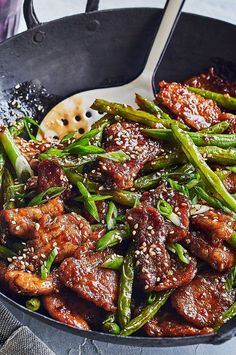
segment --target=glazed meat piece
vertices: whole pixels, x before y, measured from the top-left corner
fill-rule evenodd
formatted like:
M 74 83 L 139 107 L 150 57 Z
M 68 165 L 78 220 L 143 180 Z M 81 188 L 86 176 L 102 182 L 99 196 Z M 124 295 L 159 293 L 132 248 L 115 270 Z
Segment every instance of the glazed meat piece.
M 230 121 L 230 125 L 227 131 L 228 134 L 236 134 L 236 117 L 235 117 L 231 120 Z
M 118 275 L 116 271 L 99 267 L 104 262 L 107 252 L 94 252 L 88 251 L 80 254 L 80 259 L 70 258 L 63 261 L 59 268 L 59 273 L 61 281 L 64 285 L 70 288 L 81 297 L 96 304 L 99 307 L 103 308 L 108 311 L 116 311 L 116 302 L 118 290 Z M 76 256 L 79 256 L 77 252 Z
M 122 151 L 131 157 L 124 163 L 116 162 L 109 159 L 101 158 L 100 164 L 101 170 L 111 176 L 116 187 L 123 189 L 132 187 L 134 179 L 145 163 L 154 159 L 160 152 L 160 148 L 159 144 L 141 133 L 141 126 L 135 123 L 122 122 L 111 125 L 107 130 L 107 143 L 106 152 Z
M 171 301 L 173 306 L 181 316 L 185 318 L 187 321 L 200 328 L 213 326 L 216 321 L 221 315 L 234 301 L 234 292 L 228 293 L 224 286 L 225 278 L 225 274 L 211 272 L 196 276 L 196 278 L 188 285 L 176 290 L 171 296 Z
M 166 231 L 164 220 L 157 210 L 151 207 L 145 208 L 139 207 L 141 208 L 134 208 L 127 211 L 126 215 L 126 219 L 130 226 L 135 244 L 135 254 L 137 270 L 137 276 L 139 280 L 144 287 L 145 290 L 154 290 L 156 286 L 160 281 L 164 274 L 170 269 L 171 265 L 170 257 L 165 247 Z
M 60 285 L 57 272 L 53 271 L 47 278 L 46 280 L 41 279 L 40 275 L 33 274 L 29 272 L 18 270 L 12 270 L 9 268 L 5 275 L 6 282 L 7 282 L 10 289 L 15 293 L 31 296 L 47 295 L 53 292 L 58 292 Z
M 172 310 L 173 312 L 162 315 L 158 312 L 158 314 L 154 317 L 145 325 L 143 329 L 144 329 L 148 336 L 154 337 L 158 337 L 162 336 L 166 337 L 171 336 L 171 337 L 176 336 L 190 336 L 206 334 L 212 333 L 213 329 L 209 327 L 204 327 L 203 329 L 199 329 L 187 322 L 183 319 L 174 313 L 176 311 Z
M 173 82 L 174 83 L 167 83 L 163 81 L 160 84 L 160 91 L 157 95 L 157 101 L 162 104 L 179 117 L 184 120 L 187 125 L 197 130 L 203 129 L 230 118 L 234 118 L 232 114 L 223 113 L 221 110 L 213 100 L 206 99 L 188 90 L 187 87 L 181 84 Z
M 142 205 L 156 207 L 159 200 L 164 200 L 168 202 L 173 208 L 173 212 L 177 214 L 179 218 L 180 222 L 180 226 L 178 226 L 173 223 L 166 218 L 165 217 L 165 222 L 167 230 L 167 242 L 174 242 L 179 241 L 183 239 L 187 236 L 189 228 L 189 214 L 190 208 L 188 199 L 181 193 L 175 192 L 171 189 L 167 188 L 165 184 L 163 184 L 154 190 L 151 190 L 143 193 L 140 201 Z
M 38 175 L 37 188 L 39 192 L 43 192 L 52 187 L 63 187 L 66 189 L 65 190 L 62 195 L 64 199 L 68 199 L 70 197 L 71 193 L 71 188 L 68 180 L 62 168 L 57 161 L 53 160 L 42 160 L 38 165 Z
M 185 264 L 180 261 L 177 257 L 173 256 L 171 256 L 171 266 L 168 271 L 164 274 L 161 280 L 161 281 L 155 288 L 156 291 L 162 291 L 173 288 L 177 288 L 181 286 L 189 284 L 194 278 L 196 276 L 197 272 L 197 263 L 195 258 L 191 257 L 189 264 Z
M 231 193 L 236 193 L 236 174 L 234 173 L 230 173 L 223 181 L 224 184 L 227 190 Z
M 206 236 L 201 232 L 191 232 L 188 237 L 186 241 L 189 248 L 192 254 L 205 261 L 213 268 L 219 271 L 223 271 L 229 269 L 235 265 L 236 261 L 236 255 L 234 250 L 228 246 L 221 244 L 216 246 L 211 242 L 210 238 Z
M 0 222 L 4 232 L 10 235 L 21 238 L 25 240 L 30 239 L 34 230 L 37 229 L 39 220 L 46 214 L 49 214 L 52 218 L 61 215 L 64 211 L 64 207 L 62 202 L 59 197 L 54 199 L 44 204 L 37 207 L 28 207 L 16 209 L 1 210 L 0 215 Z
M 201 74 L 197 76 L 195 76 L 185 81 L 185 84 L 189 86 L 206 89 L 207 90 L 224 94 L 228 94 L 231 96 L 236 97 L 236 83 L 231 83 L 218 76 L 215 72 L 215 70 L 212 66 L 207 73 Z
M 135 254 L 137 270 L 137 276 L 145 290 L 151 291 L 155 290 L 160 291 L 180 286 L 189 283 L 194 277 L 197 271 L 195 258 L 192 258 L 190 263 L 187 265 L 170 256 L 165 246 L 165 240 L 167 233 L 167 229 L 164 220 L 157 210 L 151 207 L 141 207 L 128 210 L 126 216 L 128 224 L 129 223 L 135 244 Z
M 72 212 L 72 213 L 59 216 L 53 219 L 48 215 L 44 216 L 39 222 L 39 227 L 33 232 L 32 239 L 28 244 L 30 248 L 34 247 L 34 254 L 44 254 L 48 256 L 52 249 L 56 247 L 58 250 L 58 254 L 55 261 L 59 262 L 67 257 L 72 256 L 75 251 L 80 245 L 84 243 L 88 240 L 91 233 L 91 228 L 88 222 L 82 217 Z
M 26 140 L 20 137 L 16 137 L 15 140 L 15 142 L 22 153 L 31 165 L 31 162 L 35 159 L 36 159 L 39 154 L 44 152 L 50 148 L 50 143 L 40 143 L 35 141 L 29 140 L 31 141 L 26 141 Z
M 224 213 L 218 210 L 211 208 L 208 211 L 191 216 L 191 222 L 195 228 L 200 230 L 208 235 L 211 239 L 214 245 L 219 245 L 224 240 L 228 240 L 231 236 L 235 227 L 235 222 L 231 216 Z
M 78 295 L 68 289 L 64 289 L 59 292 L 61 293 L 54 293 L 43 297 L 43 301 L 44 307 L 53 318 L 63 323 L 73 326 L 77 327 L 84 330 L 90 330 L 90 326 L 96 327 L 102 320 L 100 309 L 99 309 L 92 303 L 82 299 L 78 297 Z

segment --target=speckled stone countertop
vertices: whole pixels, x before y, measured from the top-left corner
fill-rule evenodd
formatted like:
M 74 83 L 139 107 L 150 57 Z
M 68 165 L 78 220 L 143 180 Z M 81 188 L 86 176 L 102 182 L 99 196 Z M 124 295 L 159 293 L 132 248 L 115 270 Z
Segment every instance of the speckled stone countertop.
M 12 307 L 8 305 L 7 306 L 20 321 L 28 326 L 38 336 L 58 355 L 91 355 L 95 354 L 104 355 L 109 355 L 114 353 L 118 355 L 122 354 L 127 355 L 153 355 L 158 353 L 160 355 L 208 355 L 212 353 L 215 355 L 236 355 L 236 338 L 224 344 L 215 346 L 211 345 L 201 345 L 172 348 L 144 348 L 121 346 L 89 340 L 58 330 L 24 314 Z M 216 18 L 230 22 L 236 25 L 236 0 L 186 0 L 184 11 Z M 34 0 L 36 11 L 41 22 L 43 22 L 84 11 L 85 5 L 85 0 Z M 101 0 L 101 9 L 115 8 L 120 7 L 162 7 L 164 2 L 161 0 Z M 25 25 L 22 17 L 20 24 L 19 32 L 25 30 Z

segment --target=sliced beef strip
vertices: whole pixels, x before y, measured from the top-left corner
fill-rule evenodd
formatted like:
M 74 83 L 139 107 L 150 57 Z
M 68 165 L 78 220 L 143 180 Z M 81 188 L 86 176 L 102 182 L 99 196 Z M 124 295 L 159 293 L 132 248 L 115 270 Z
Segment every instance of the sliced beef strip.
M 160 152 L 160 144 L 142 134 L 140 125 L 135 123 L 122 122 L 111 125 L 107 130 L 107 143 L 106 152 L 123 151 L 131 157 L 124 163 L 116 162 L 109 159 L 101 158 L 100 164 L 101 170 L 111 176 L 116 187 L 123 189 L 132 187 L 134 179 L 145 163 L 154 159 Z
M 53 219 L 47 215 L 42 218 L 39 222 L 39 226 L 34 232 L 31 239 L 28 243 L 29 247 L 34 249 L 33 255 L 43 254 L 47 257 L 52 250 L 55 246 L 58 250 L 58 254 L 54 262 L 60 262 L 67 257 L 72 256 L 73 254 L 80 245 L 88 241 L 89 237 L 92 232 L 89 223 L 82 217 L 72 212 L 72 213 L 59 216 Z
M 229 174 L 223 181 L 223 183 L 228 191 L 228 192 L 232 193 L 236 193 L 236 174 L 232 172 L 232 173 Z
M 41 192 L 45 191 L 50 188 L 55 187 L 64 187 L 65 190 L 62 195 L 64 199 L 66 199 L 70 198 L 71 194 L 71 186 L 68 179 L 65 174 L 62 168 L 57 161 L 53 160 L 42 160 L 38 165 L 38 175 L 37 188 L 39 192 Z
M 127 211 L 126 215 L 127 221 L 131 229 L 135 245 L 135 254 L 137 271 L 137 276 L 145 290 L 151 291 L 155 290 L 160 291 L 181 286 L 190 282 L 195 276 L 197 271 L 195 258 L 194 257 L 188 265 L 182 263 L 174 257 L 170 257 L 165 245 L 167 230 L 163 217 L 159 214 L 157 210 L 151 207 L 144 207 L 140 207 L 131 209 Z
M 209 237 L 208 237 L 201 232 L 192 231 L 188 236 L 186 243 L 192 254 L 205 261 L 213 268 L 219 271 L 227 270 L 234 266 L 236 262 L 236 254 L 234 250 L 228 246 L 227 246 L 222 243 L 217 246 L 213 244 Z
M 236 82 L 232 83 L 231 83 L 224 79 L 220 77 L 215 73 L 215 69 L 212 67 L 207 71 L 209 72 L 205 73 L 195 76 L 185 81 L 185 84 L 189 86 L 200 88 L 207 90 L 224 94 L 228 94 L 233 97 L 236 97 Z
M 188 233 L 189 227 L 189 215 L 190 207 L 188 199 L 184 195 L 180 193 L 176 192 L 169 188 L 168 189 L 164 183 L 154 190 L 151 190 L 143 193 L 140 201 L 142 205 L 155 207 L 156 209 L 157 204 L 160 199 L 167 201 L 173 208 L 173 212 L 177 214 L 180 220 L 181 225 L 177 226 L 170 221 L 165 217 L 165 222 L 167 229 L 167 242 L 174 242 L 179 241 L 185 239 Z
M 236 223 L 231 216 L 224 213 L 222 211 L 211 208 L 207 211 L 191 216 L 191 223 L 195 228 L 200 230 L 208 235 L 211 239 L 213 244 L 217 245 L 221 244 L 223 240 L 227 240 L 231 237 L 235 227 Z
M 173 312 L 162 315 L 159 313 L 148 322 L 146 324 L 143 328 L 147 335 L 153 337 L 158 337 L 162 336 L 166 337 L 171 336 L 171 337 L 176 336 L 190 336 L 207 334 L 215 332 L 212 328 L 208 327 L 204 327 L 203 329 L 199 329 L 191 324 L 187 322 L 179 316 L 175 314 L 175 310 L 171 310 Z
M 70 258 L 66 259 L 60 264 L 59 271 L 60 279 L 63 284 L 74 291 L 81 297 L 96 304 L 99 307 L 103 308 L 107 311 L 116 311 L 116 303 L 118 292 L 118 275 L 116 271 L 103 268 L 99 266 L 106 260 L 107 251 L 99 252 L 86 251 L 76 255 L 80 259 Z
M 224 274 L 211 272 L 196 276 L 194 280 L 190 284 L 177 289 L 171 296 L 171 302 L 173 306 L 181 316 L 185 318 L 189 322 L 199 328 L 209 327 L 213 326 L 216 321 L 221 315 L 234 301 L 234 292 L 227 292 L 224 285 L 226 275 Z
M 159 214 L 157 210 L 151 207 L 145 208 L 139 207 L 128 210 L 126 214 L 126 219 L 130 226 L 135 244 L 135 254 L 137 271 L 137 276 L 145 290 L 154 290 L 156 286 L 160 281 L 163 276 L 167 273 L 171 266 L 170 257 L 165 247 L 166 231 L 165 223 L 163 217 Z
M 48 279 L 44 280 L 40 276 L 32 273 L 20 270 L 12 270 L 9 268 L 5 275 L 5 279 L 8 284 L 9 288 L 15 293 L 20 294 L 31 296 L 47 295 L 53 292 L 57 292 L 60 288 L 60 284 L 57 271 L 53 271 L 47 278 Z
M 0 212 L 0 220 L 1 226 L 3 230 L 6 234 L 21 238 L 25 240 L 30 239 L 34 230 L 37 229 L 37 225 L 40 219 L 46 214 L 50 215 L 52 218 L 63 214 L 64 208 L 62 201 L 58 197 L 44 204 L 37 207 L 28 207 L 16 209 L 12 209 L 4 210 Z
M 48 312 L 50 316 L 59 321 L 66 324 L 73 326 L 80 328 L 78 329 L 90 330 L 90 326 L 97 328 L 98 324 L 102 322 L 102 315 L 100 309 L 98 308 L 92 303 L 78 297 L 78 295 L 68 289 L 64 288 L 58 293 L 54 293 L 43 297 L 43 304 L 45 308 Z
M 192 128 L 199 130 L 209 127 L 224 120 L 229 119 L 234 117 L 234 115 L 222 112 L 221 110 L 213 100 L 206 99 L 201 96 L 189 91 L 186 86 L 175 82 L 169 83 L 162 81 L 160 84 L 160 91 L 157 95 L 157 101 L 162 104 L 179 117 L 183 119 L 186 124 Z

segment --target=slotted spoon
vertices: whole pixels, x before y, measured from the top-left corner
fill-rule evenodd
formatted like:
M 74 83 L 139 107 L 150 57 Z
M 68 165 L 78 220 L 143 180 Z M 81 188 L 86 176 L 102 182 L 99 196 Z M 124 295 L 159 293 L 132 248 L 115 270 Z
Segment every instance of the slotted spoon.
M 170 39 L 179 18 L 185 0 L 167 0 L 162 19 L 150 52 L 144 69 L 140 76 L 127 84 L 117 87 L 97 89 L 81 92 L 65 99 L 53 108 L 45 117 L 41 124 L 41 129 L 38 134 L 38 138 L 42 139 L 42 134 L 49 139 L 61 139 L 68 133 L 77 130 L 80 134 L 89 129 L 91 125 L 101 117 L 101 113 L 91 109 L 90 107 L 96 98 L 127 104 L 132 106 L 134 102 L 134 93 L 137 92 L 147 98 L 152 99 L 154 94 L 153 92 L 154 88 L 153 78 L 156 71 L 159 66 Z

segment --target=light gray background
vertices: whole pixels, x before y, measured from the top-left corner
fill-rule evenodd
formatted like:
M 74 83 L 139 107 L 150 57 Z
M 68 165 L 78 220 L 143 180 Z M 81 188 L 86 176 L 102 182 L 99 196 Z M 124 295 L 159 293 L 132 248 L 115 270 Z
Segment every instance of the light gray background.
M 113 353 L 117 355 L 123 354 L 128 355 L 152 355 L 156 354 L 163 355 L 208 355 L 212 353 L 215 355 L 236 355 L 236 338 L 222 345 L 215 346 L 211 345 L 202 345 L 173 348 L 160 348 L 156 349 L 150 348 L 143 348 L 143 349 L 132 347 L 120 346 L 88 340 L 55 329 L 27 316 L 19 311 L 8 306 L 19 320 L 30 327 L 57 355 L 91 355 L 95 354 L 104 355 L 109 355 Z M 186 0 L 184 11 L 216 18 L 236 24 L 236 0 Z M 84 11 L 85 5 L 85 0 L 34 0 L 36 11 L 41 22 L 43 22 Z M 103 9 L 122 7 L 163 7 L 164 1 L 160 0 L 121 0 L 117 1 L 113 0 L 100 0 L 101 5 L 100 8 Z M 22 18 L 20 24 L 19 32 L 26 29 Z M 232 50 L 234 50 L 235 43 L 232 43 Z

